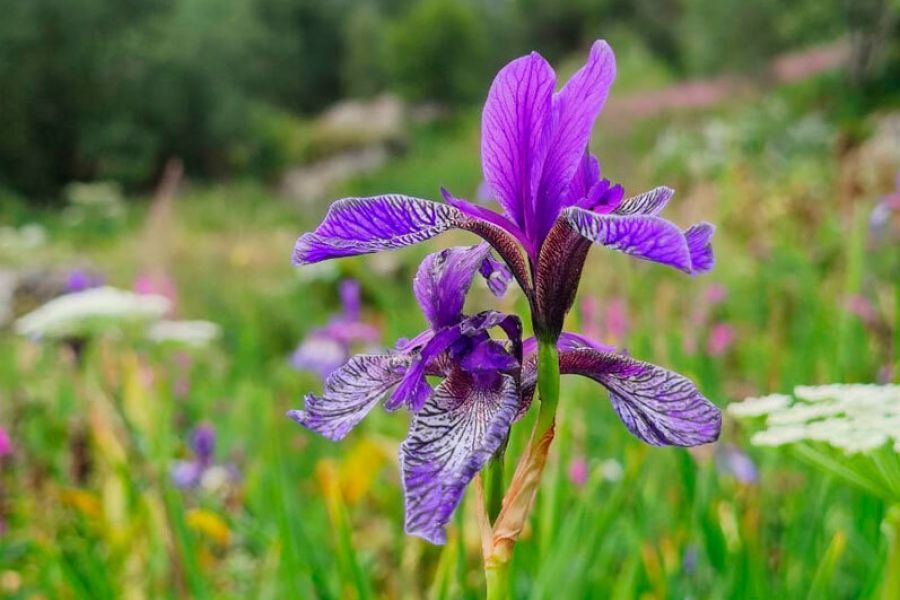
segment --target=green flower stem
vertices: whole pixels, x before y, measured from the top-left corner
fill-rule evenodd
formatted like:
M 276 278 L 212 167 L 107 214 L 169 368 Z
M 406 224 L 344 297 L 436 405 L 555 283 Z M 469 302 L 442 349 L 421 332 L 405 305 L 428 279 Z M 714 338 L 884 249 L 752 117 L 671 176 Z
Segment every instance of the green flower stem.
M 509 592 L 509 561 L 493 561 L 485 565 L 486 591 L 486 596 L 487 600 L 506 600 L 510 597 Z
M 505 449 L 501 448 L 492 458 L 488 465 L 486 481 L 487 510 L 488 517 L 491 523 L 496 519 L 501 509 L 504 490 L 504 467 Z
M 559 359 L 555 341 L 549 342 L 541 341 L 538 350 L 538 376 L 537 387 L 540 403 L 538 415 L 530 442 L 520 460 L 494 526 L 493 537 L 485 556 L 485 572 L 488 600 L 505 600 L 509 598 L 509 565 L 514 544 L 530 515 L 554 433 L 555 420 L 559 397 L 560 382 Z
M 888 538 L 888 555 L 884 570 L 885 576 L 882 586 L 881 597 L 885 600 L 892 600 L 900 598 L 900 504 L 895 504 L 889 508 L 886 514 L 883 527 Z
M 555 341 L 551 342 L 540 341 L 538 352 L 538 379 L 537 384 L 540 401 L 539 413 L 535 433 L 532 443 L 541 438 L 554 424 L 559 399 L 560 385 L 559 356 Z

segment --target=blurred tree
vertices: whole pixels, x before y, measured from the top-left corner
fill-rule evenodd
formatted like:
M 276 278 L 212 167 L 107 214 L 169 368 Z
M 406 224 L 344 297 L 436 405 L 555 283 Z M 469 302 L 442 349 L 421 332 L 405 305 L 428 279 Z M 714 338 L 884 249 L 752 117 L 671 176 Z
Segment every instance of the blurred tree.
M 344 55 L 341 66 L 342 88 L 349 96 L 372 96 L 386 87 L 388 67 L 383 33 L 385 22 L 375 2 L 360 2 L 352 9 L 345 22 L 343 32 Z
M 423 0 L 414 4 L 411 9 L 387 28 L 387 57 L 393 80 L 401 91 L 408 97 L 416 100 L 431 99 L 455 102 L 471 100 L 483 93 L 483 82 L 488 80 L 493 69 L 488 44 L 490 34 L 473 4 L 465 0 Z

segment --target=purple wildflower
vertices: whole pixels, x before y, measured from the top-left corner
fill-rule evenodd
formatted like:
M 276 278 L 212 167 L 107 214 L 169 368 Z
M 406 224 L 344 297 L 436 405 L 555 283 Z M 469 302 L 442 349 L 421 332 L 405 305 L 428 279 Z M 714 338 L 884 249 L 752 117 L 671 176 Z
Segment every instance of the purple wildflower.
M 230 465 L 226 466 L 216 465 L 214 459 L 216 440 L 215 429 L 209 424 L 201 424 L 192 431 L 189 437 L 189 446 L 193 455 L 192 459 L 176 461 L 171 470 L 171 476 L 174 484 L 181 488 L 196 488 L 202 485 L 206 488 L 206 479 L 216 480 L 216 487 L 220 484 L 220 473 L 229 481 L 236 481 L 238 477 L 237 469 Z
M 341 282 L 339 290 L 342 304 L 342 313 L 334 318 L 326 326 L 312 330 L 292 354 L 291 363 L 295 369 L 314 371 L 324 380 L 335 370 L 347 362 L 351 355 L 351 349 L 356 344 L 372 346 L 378 343 L 380 335 L 377 329 L 361 320 L 361 298 L 359 282 L 347 279 Z
M 693 274 L 706 272 L 713 266 L 712 226 L 705 222 L 683 230 L 658 216 L 674 192 L 663 187 L 623 200 L 622 188 L 601 177 L 597 159 L 588 153 L 588 140 L 615 74 L 615 62 L 610 46 L 600 40 L 593 45 L 586 65 L 556 94 L 554 72 L 537 53 L 513 61 L 497 74 L 484 107 L 482 126 L 482 160 L 485 179 L 504 213 L 500 214 L 443 192 L 445 204 L 396 194 L 336 201 L 316 230 L 299 237 L 292 256 L 296 265 L 399 248 L 422 242 L 452 228 L 470 231 L 488 242 L 469 248 L 453 248 L 427 256 L 414 281 L 415 295 L 431 327 L 386 355 L 358 355 L 328 377 L 323 397 L 307 396 L 304 410 L 288 413 L 299 423 L 331 439 L 341 439 L 391 390 L 385 406 L 389 411 L 406 405 L 414 414 L 400 457 L 406 503 L 406 531 L 438 544 L 446 539 L 444 528 L 470 480 L 505 443 L 512 422 L 528 409 L 538 383 L 538 347 L 541 351 L 544 372 L 583 375 L 607 388 L 613 408 L 631 434 L 652 445 L 694 446 L 718 439 L 721 414 L 686 377 L 632 358 L 577 333 L 562 332 L 563 322 L 573 303 L 588 250 L 592 242 Z M 513 276 L 528 299 L 536 337 L 522 342 L 519 318 L 488 310 L 472 317 L 461 314 L 465 296 L 476 270 L 488 279 L 491 290 L 500 295 Z M 500 513 L 496 543 L 506 547 L 521 531 L 521 515 L 527 515 L 553 433 L 552 417 L 548 428 L 533 439 L 515 477 L 531 478 L 516 485 L 515 515 Z M 504 346 L 490 338 L 487 330 L 500 326 L 510 342 Z M 425 375 L 445 378 L 433 391 Z M 490 255 L 492 247 L 504 262 Z
M 358 355 L 328 376 L 323 396 L 307 395 L 303 411 L 289 411 L 289 416 L 305 427 L 333 440 L 341 439 L 393 389 L 383 406 L 390 411 L 407 405 L 414 413 L 407 438 L 401 446 L 400 458 L 406 504 L 406 531 L 438 544 L 446 540 L 444 528 L 461 499 L 466 485 L 505 441 L 513 419 L 519 414 L 520 402 L 517 386 L 522 353 L 520 324 L 518 318 L 489 310 L 469 317 L 462 313 L 464 299 L 475 273 L 481 272 L 491 250 L 486 243 L 478 246 L 450 248 L 426 257 L 419 269 L 413 285 L 416 297 L 430 327 L 410 340 L 403 341 L 390 353 L 379 355 Z M 498 326 L 504 330 L 511 343 L 509 347 L 491 339 L 487 331 Z M 429 375 L 445 379 L 433 390 L 425 377 Z
M 537 52 L 511 62 L 499 72 L 492 85 L 483 111 L 481 148 L 484 177 L 503 210 L 501 214 L 456 197 L 442 189 L 446 204 L 395 194 L 364 198 L 347 198 L 334 203 L 317 230 L 299 237 L 292 258 L 297 266 L 333 258 L 365 254 L 417 244 L 453 228 L 471 231 L 488 241 L 508 265 L 530 302 L 536 334 L 550 342 L 559 335 L 565 316 L 573 302 L 587 253 L 592 242 L 693 274 L 709 271 L 714 262 L 710 241 L 715 228 L 705 222 L 683 230 L 658 216 L 675 192 L 664 186 L 624 200 L 622 188 L 601 177 L 597 159 L 588 152 L 589 136 L 615 76 L 615 58 L 605 41 L 596 41 L 586 63 L 557 93 L 555 73 Z
M 102 275 L 81 269 L 73 269 L 67 275 L 65 288 L 67 293 L 78 292 L 93 288 L 104 286 L 105 279 Z
M 758 471 L 756 466 L 752 459 L 742 450 L 738 447 L 732 444 L 728 444 L 719 448 L 716 455 L 716 464 L 720 473 L 726 474 L 731 476 L 741 483 L 747 484 L 751 484 L 756 482 L 758 478 Z

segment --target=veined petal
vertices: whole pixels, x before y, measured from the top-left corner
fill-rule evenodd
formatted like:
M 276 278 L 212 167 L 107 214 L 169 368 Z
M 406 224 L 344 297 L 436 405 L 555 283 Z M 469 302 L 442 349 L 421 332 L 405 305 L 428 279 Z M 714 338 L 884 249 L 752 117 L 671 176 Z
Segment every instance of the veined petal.
M 509 268 L 503 262 L 496 259 L 489 254 L 484 260 L 479 270 L 481 274 L 484 278 L 490 291 L 497 297 L 501 297 L 506 293 L 509 284 L 513 276 Z
M 569 207 L 563 212 L 564 218 L 573 229 L 586 239 L 639 258 L 668 265 L 688 273 L 692 273 L 692 262 L 687 240 L 682 232 L 672 223 L 659 217 L 642 215 L 626 216 L 610 214 L 604 215 L 595 213 L 576 207 Z
M 357 355 L 331 374 L 326 381 L 324 394 L 320 396 L 306 395 L 304 410 L 293 410 L 288 412 L 288 416 L 305 427 L 335 441 L 343 438 L 355 425 L 359 423 L 387 392 L 400 381 L 409 366 L 411 359 L 403 355 Z
M 352 256 L 408 246 L 427 240 L 458 225 L 463 216 L 455 207 L 426 200 L 398 195 L 385 195 L 366 198 L 345 198 L 334 203 L 321 223 L 314 232 L 302 235 L 295 244 L 293 255 L 294 265 L 309 264 L 333 258 Z
M 413 282 L 414 293 L 422 310 L 432 327 L 437 329 L 451 325 L 460 320 L 465 299 L 475 273 L 479 271 L 490 253 L 490 247 L 486 242 L 472 247 L 452 247 L 426 256 L 419 268 Z
M 707 223 L 700 223 L 689 228 L 684 233 L 690 253 L 693 273 L 704 273 L 710 271 L 714 265 L 715 261 L 714 255 L 711 243 L 711 239 L 715 231 L 715 227 L 711 224 Z
M 721 414 L 718 408 L 702 395 L 693 383 L 683 376 L 660 367 L 621 355 L 602 352 L 590 349 L 579 349 L 560 353 L 560 371 L 564 374 L 579 374 L 597 381 L 608 389 L 613 407 L 629 431 L 640 439 L 652 445 L 693 446 L 713 442 L 718 438 L 721 426 Z
M 570 206 L 587 197 L 589 192 L 596 184 L 600 182 L 600 168 L 598 160 L 595 156 L 585 151 L 580 160 L 573 176 L 570 180 L 568 189 L 565 198 L 565 205 Z
M 545 59 L 535 52 L 508 63 L 498 74 L 492 84 L 483 110 L 481 151 L 484 176 L 496 198 L 513 222 L 521 229 L 528 232 L 533 210 L 532 202 L 546 150 L 546 133 L 551 116 L 551 105 L 555 82 L 555 74 Z
M 462 498 L 467 485 L 505 441 L 520 399 L 512 376 L 500 375 L 492 386 L 480 386 L 470 375 L 458 370 L 439 386 L 420 411 L 413 416 L 407 439 L 401 444 L 400 458 L 405 500 L 405 531 L 436 544 L 446 543 L 445 527 Z
M 617 215 L 646 215 L 655 216 L 659 214 L 665 207 L 674 194 L 674 190 L 664 186 L 660 186 L 649 191 L 626 199 L 622 201 L 614 212 Z
M 441 192 L 444 198 L 446 203 L 456 208 L 462 213 L 470 217 L 487 222 L 503 230 L 511 235 L 524 246 L 527 246 L 527 240 L 523 231 L 506 216 L 484 207 L 473 204 L 461 198 L 456 197 L 445 188 L 441 188 Z
M 615 57 L 612 50 L 606 42 L 601 40 L 594 43 L 586 63 L 553 98 L 554 126 L 548 141 L 547 152 L 535 201 L 536 238 L 542 240 L 555 222 L 571 182 L 585 153 L 594 124 L 605 102 L 616 73 Z

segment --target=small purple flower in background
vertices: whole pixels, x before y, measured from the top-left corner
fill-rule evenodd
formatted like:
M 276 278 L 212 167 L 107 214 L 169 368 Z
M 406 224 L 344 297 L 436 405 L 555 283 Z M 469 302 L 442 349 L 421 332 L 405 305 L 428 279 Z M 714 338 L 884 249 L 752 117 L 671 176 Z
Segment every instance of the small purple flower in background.
M 717 357 L 721 357 L 733 346 L 736 336 L 735 328 L 731 325 L 726 323 L 716 323 L 711 329 L 707 341 L 707 352 L 710 356 Z
M 0 425 L 0 460 L 12 454 L 14 449 L 11 438 L 5 428 Z
M 699 563 L 699 558 L 700 556 L 698 547 L 694 544 L 689 544 L 685 547 L 682 562 L 682 570 L 687 575 L 693 574 L 696 570 Z
M 589 470 L 588 463 L 585 457 L 581 456 L 576 456 L 569 463 L 567 472 L 569 480 L 578 487 L 583 487 L 587 482 L 589 474 Z
M 712 307 L 722 303 L 727 299 L 727 289 L 722 283 L 711 283 L 704 291 L 702 295 L 708 307 Z
M 755 483 L 758 479 L 758 471 L 756 466 L 752 459 L 742 450 L 738 446 L 731 444 L 726 444 L 717 448 L 716 457 L 716 464 L 720 473 L 734 477 L 739 482 L 745 484 L 750 484 Z
M 359 283 L 349 279 L 341 282 L 339 291 L 342 305 L 342 313 L 334 318 L 325 326 L 311 331 L 290 357 L 292 366 L 297 369 L 315 372 L 324 380 L 335 370 L 346 363 L 350 359 L 352 349 L 356 344 L 370 348 L 376 346 L 380 340 L 380 334 L 377 328 L 361 321 L 361 296 Z
M 237 470 L 233 465 L 219 465 L 214 462 L 214 457 L 216 442 L 216 436 L 214 428 L 209 424 L 201 424 L 192 431 L 189 438 L 189 446 L 193 455 L 193 459 L 176 461 L 171 470 L 171 476 L 174 484 L 179 488 L 188 489 L 202 487 L 211 491 L 218 491 L 237 481 L 239 477 Z
M 100 274 L 81 269 L 73 269 L 67 274 L 65 287 L 66 293 L 79 292 L 89 289 L 103 286 L 105 282 L 105 278 Z
M 889 230 L 891 224 L 892 216 L 900 213 L 900 171 L 896 175 L 895 192 L 881 198 L 875 206 L 870 214 L 869 221 L 869 229 L 874 240 L 879 242 L 884 240 Z

